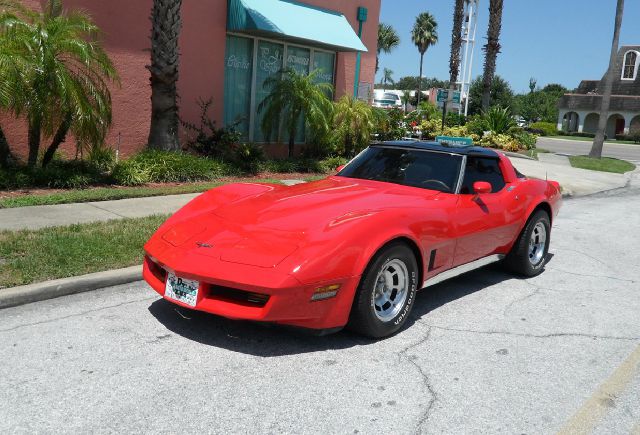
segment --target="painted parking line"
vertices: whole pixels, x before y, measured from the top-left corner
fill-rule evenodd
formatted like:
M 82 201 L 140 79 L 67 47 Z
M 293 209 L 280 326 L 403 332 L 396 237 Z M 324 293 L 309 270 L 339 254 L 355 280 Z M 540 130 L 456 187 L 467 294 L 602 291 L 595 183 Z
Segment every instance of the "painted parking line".
M 558 433 L 561 435 L 587 434 L 592 432 L 596 425 L 606 414 L 615 400 L 628 385 L 640 368 L 640 346 L 638 346 L 611 375 L 591 396 L 564 426 Z M 639 423 L 632 431 L 633 435 L 640 434 L 640 430 Z

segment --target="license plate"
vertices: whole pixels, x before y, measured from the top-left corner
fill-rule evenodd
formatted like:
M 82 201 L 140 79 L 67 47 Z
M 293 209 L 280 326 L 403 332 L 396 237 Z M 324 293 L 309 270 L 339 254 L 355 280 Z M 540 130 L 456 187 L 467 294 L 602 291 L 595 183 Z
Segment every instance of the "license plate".
M 194 307 L 196 306 L 199 285 L 198 281 L 178 277 L 174 274 L 168 273 L 166 281 L 165 292 L 165 296 L 168 298 L 185 304 Z

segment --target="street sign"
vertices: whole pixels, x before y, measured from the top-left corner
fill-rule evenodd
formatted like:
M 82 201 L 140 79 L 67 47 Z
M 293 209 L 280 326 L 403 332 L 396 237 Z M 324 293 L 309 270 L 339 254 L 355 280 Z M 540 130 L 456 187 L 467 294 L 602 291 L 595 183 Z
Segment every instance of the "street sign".
M 437 98 L 437 102 L 439 103 L 443 103 L 447 101 L 448 99 L 449 90 L 445 89 L 438 89 Z M 460 104 L 461 100 L 461 92 L 459 91 L 453 91 L 452 103 L 456 104 Z
M 437 136 L 435 141 L 451 146 L 472 146 L 473 142 L 472 138 L 466 137 L 457 137 L 441 136 Z

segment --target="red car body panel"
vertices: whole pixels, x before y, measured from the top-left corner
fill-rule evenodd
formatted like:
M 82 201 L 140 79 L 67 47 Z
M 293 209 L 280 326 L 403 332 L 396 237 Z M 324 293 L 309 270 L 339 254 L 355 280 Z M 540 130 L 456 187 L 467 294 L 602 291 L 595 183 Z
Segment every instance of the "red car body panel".
M 500 154 L 500 165 L 507 185 L 500 192 L 476 196 L 455 194 L 382 182 L 333 176 L 314 182 L 292 186 L 247 183 L 231 184 L 214 189 L 197 197 L 165 222 L 145 245 L 144 279 L 164 297 L 166 271 L 201 282 L 195 309 L 231 318 L 273 322 L 315 329 L 332 329 L 344 326 L 347 322 L 355 292 L 366 266 L 378 250 L 390 241 L 401 238 L 410 243 L 416 251 L 423 281 L 451 268 L 488 255 L 508 253 L 535 208 L 541 206 L 550 210 L 552 219 L 557 215 L 561 202 L 560 186 L 552 181 L 518 178 L 509 160 Z M 230 298 L 216 292 L 227 288 L 266 296 L 268 300 L 263 305 Z M 340 284 L 337 296 L 326 300 L 311 301 L 317 288 Z M 436 253 L 430 268 L 431 254 L 434 249 Z

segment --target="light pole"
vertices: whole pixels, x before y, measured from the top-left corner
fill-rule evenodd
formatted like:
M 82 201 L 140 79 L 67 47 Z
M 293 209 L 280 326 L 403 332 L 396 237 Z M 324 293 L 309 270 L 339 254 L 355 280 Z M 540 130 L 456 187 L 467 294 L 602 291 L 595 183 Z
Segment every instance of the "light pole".
M 478 16 L 479 0 L 467 0 L 465 6 L 465 19 L 463 23 L 462 35 L 465 46 L 462 64 L 463 64 L 462 76 L 458 83 L 460 84 L 461 98 L 465 98 L 464 115 L 467 116 L 469 103 L 469 91 L 472 78 L 473 59 L 474 55 Z M 462 114 L 462 105 L 460 105 L 459 113 Z

